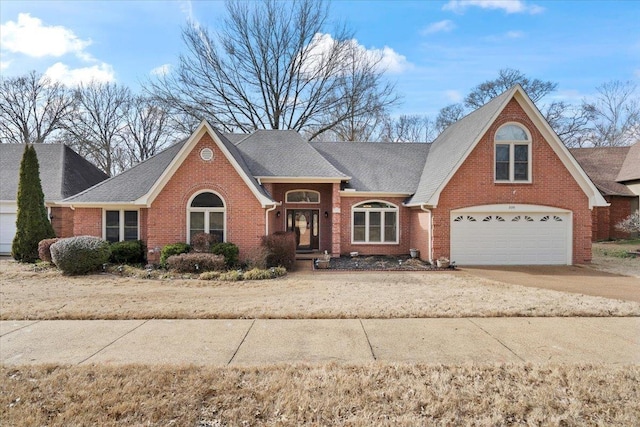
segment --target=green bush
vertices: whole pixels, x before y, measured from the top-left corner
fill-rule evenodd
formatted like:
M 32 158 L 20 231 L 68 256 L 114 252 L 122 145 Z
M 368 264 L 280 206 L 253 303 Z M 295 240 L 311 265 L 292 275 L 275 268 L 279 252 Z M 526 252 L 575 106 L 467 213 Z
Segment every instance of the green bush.
M 25 148 L 20 167 L 17 200 L 16 232 L 12 242 L 11 253 L 13 258 L 20 262 L 34 263 L 39 257 L 38 246 L 40 241 L 55 237 L 55 233 L 49 220 L 44 201 L 44 196 L 41 184 L 37 155 L 33 146 L 25 143 Z
M 224 256 L 225 262 L 227 268 L 232 268 L 239 264 L 239 248 L 235 244 L 227 242 L 222 243 L 216 243 L 211 246 L 211 253 Z
M 199 253 L 181 253 L 183 254 L 173 255 L 167 258 L 166 264 L 169 269 L 182 273 L 199 273 L 207 271 L 216 271 L 223 270 L 225 266 L 224 257 L 220 255 Z
M 183 243 L 175 243 L 173 244 L 169 244 L 163 247 L 161 251 L 160 264 L 161 266 L 166 268 L 166 262 L 169 257 L 173 255 L 177 255 L 189 252 L 190 250 L 190 245 Z
M 91 236 L 80 236 L 62 239 L 50 246 L 50 249 L 53 263 L 65 274 L 72 275 L 85 274 L 98 269 L 108 262 L 110 255 L 110 246 L 107 241 Z
M 139 240 L 133 241 L 113 242 L 110 247 L 111 253 L 110 262 L 117 264 L 144 264 L 146 261 L 146 248 L 145 243 Z
M 52 261 L 51 255 L 50 246 L 55 243 L 61 239 L 55 238 L 45 239 L 41 240 L 38 244 L 38 252 L 39 258 L 43 261 L 51 263 Z
M 295 234 L 292 232 L 276 232 L 274 234 L 262 237 L 262 246 L 268 250 L 267 260 L 267 267 L 283 267 L 288 270 L 292 268 L 295 262 L 296 250 L 296 243 Z

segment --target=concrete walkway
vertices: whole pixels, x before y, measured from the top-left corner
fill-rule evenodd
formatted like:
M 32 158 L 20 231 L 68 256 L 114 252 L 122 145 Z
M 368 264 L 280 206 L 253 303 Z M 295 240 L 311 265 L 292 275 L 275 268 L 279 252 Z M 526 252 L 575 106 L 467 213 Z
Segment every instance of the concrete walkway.
M 0 363 L 7 365 L 52 363 L 57 364 L 129 364 L 255 365 L 298 362 L 321 363 L 336 361 L 348 363 L 389 362 L 417 362 L 440 364 L 522 362 L 543 363 L 548 362 L 569 363 L 640 364 L 640 317 L 630 318 L 493 318 L 425 319 L 250 320 L 104 320 L 82 321 L 65 320 L 37 321 L 0 321 Z

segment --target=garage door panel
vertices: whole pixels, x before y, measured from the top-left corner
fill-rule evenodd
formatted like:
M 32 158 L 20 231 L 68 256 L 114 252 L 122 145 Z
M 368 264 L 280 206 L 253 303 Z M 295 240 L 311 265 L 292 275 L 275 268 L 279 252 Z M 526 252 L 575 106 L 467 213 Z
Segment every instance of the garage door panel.
M 11 251 L 12 242 L 15 235 L 16 229 L 15 223 L 16 221 L 16 214 L 3 212 L 4 213 L 0 213 L 0 254 L 9 254 Z
M 470 213 L 452 215 L 451 230 L 451 259 L 462 265 L 477 265 L 568 264 L 568 247 L 570 243 L 569 214 L 563 213 L 520 213 Z

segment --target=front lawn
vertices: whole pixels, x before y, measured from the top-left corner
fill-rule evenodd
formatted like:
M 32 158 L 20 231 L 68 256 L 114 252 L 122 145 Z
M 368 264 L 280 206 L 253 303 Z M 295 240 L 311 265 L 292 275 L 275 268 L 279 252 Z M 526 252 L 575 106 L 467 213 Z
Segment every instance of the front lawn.
M 628 253 L 640 249 L 640 238 L 634 239 L 597 242 L 593 243 L 592 252 L 593 257 L 591 266 L 599 270 L 613 273 L 626 275 L 640 278 L 640 257 L 634 257 Z

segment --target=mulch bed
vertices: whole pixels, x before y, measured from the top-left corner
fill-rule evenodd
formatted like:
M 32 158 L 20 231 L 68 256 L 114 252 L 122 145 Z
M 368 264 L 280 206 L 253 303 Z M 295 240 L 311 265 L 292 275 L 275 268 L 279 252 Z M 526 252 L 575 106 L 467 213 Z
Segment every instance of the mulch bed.
M 331 258 L 329 264 L 329 268 L 318 268 L 317 263 L 317 259 L 314 259 L 314 270 L 336 270 L 359 271 L 448 271 L 456 269 L 455 264 L 446 268 L 441 268 L 419 259 L 413 259 L 408 256 L 365 256 L 349 257 L 343 256 L 338 258 Z

